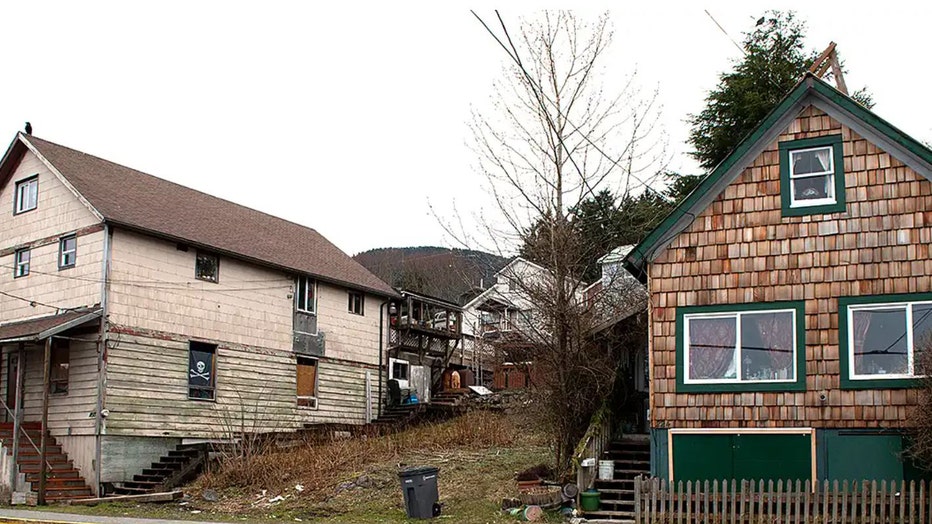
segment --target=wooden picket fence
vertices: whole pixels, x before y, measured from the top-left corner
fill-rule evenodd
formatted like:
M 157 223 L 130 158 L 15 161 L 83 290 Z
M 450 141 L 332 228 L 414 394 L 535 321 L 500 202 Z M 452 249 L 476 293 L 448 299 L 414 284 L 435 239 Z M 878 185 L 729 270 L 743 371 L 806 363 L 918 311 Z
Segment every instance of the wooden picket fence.
M 927 481 L 876 481 L 850 482 L 826 481 L 813 485 L 808 481 L 758 481 L 736 480 L 679 482 L 669 482 L 654 478 L 647 479 L 640 477 L 635 480 L 635 523 L 640 524 L 753 524 L 768 523 L 803 524 L 925 524 L 932 519 L 932 488 Z

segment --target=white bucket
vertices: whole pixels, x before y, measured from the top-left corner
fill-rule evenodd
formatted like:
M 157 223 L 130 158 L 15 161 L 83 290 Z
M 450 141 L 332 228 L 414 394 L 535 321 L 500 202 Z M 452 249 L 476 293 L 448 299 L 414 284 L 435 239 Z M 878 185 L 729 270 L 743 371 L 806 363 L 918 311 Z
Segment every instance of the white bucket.
M 610 460 L 599 460 L 598 480 L 613 480 L 614 474 L 614 461 Z

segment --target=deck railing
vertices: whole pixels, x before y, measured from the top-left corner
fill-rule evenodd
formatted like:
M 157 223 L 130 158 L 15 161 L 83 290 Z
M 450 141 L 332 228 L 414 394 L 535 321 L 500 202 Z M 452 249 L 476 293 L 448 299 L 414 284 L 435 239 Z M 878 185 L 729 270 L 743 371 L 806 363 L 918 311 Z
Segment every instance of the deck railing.
M 826 481 L 813 484 L 809 481 L 754 481 L 740 480 L 669 482 L 655 478 L 647 479 L 639 476 L 635 482 L 635 523 L 640 524 L 690 524 L 697 523 L 742 524 L 778 523 L 795 524 L 924 524 L 932 519 L 932 491 L 928 481 Z
M 573 459 L 573 465 L 576 470 L 576 483 L 580 491 L 587 490 L 593 486 L 596 476 L 598 462 L 609 445 L 612 439 L 612 422 L 611 411 L 606 403 L 594 414 L 583 438 L 577 447 Z M 584 463 L 592 463 L 592 466 L 583 466 Z

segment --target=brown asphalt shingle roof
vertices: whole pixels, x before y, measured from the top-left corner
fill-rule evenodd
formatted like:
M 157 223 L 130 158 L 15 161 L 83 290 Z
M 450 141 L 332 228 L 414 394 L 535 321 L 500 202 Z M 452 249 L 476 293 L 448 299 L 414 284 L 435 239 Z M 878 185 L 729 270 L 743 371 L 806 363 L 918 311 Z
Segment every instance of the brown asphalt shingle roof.
M 19 135 L 51 163 L 108 222 L 160 236 L 210 248 L 235 256 L 259 262 L 382 295 L 396 296 L 393 289 L 314 230 L 103 159 L 31 136 Z
M 78 322 L 84 323 L 99 317 L 101 312 L 100 308 L 89 309 L 71 310 L 63 313 L 22 321 L 5 324 L 0 327 L 0 341 L 21 340 L 37 340 L 40 334 L 47 332 L 59 332 L 59 328 L 63 328 L 68 324 Z

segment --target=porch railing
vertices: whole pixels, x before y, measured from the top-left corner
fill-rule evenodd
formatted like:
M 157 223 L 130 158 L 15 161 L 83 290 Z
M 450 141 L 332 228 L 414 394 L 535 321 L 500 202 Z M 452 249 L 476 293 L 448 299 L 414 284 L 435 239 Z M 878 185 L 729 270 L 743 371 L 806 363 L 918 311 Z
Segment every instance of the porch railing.
M 30 445 L 36 450 L 37 456 L 41 456 L 41 452 L 39 448 L 26 431 L 21 424 L 19 428 L 23 436 L 25 436 Z M 0 397 L 0 406 L 2 406 L 11 419 L 15 420 L 16 416 L 14 412 L 10 409 L 4 400 Z M 49 472 L 51 470 L 51 465 L 47 458 L 46 463 Z M 19 454 L 14 451 L 14 457 Z M 14 441 L 16 436 L 14 431 Z
M 606 402 L 594 414 L 584 436 L 577 447 L 573 459 L 573 465 L 576 470 L 576 483 L 580 491 L 590 489 L 593 485 L 596 477 L 598 462 L 609 445 L 612 439 L 612 420 L 610 406 Z M 591 462 L 592 466 L 584 465 Z
M 787 523 L 794 524 L 920 524 L 932 520 L 932 487 L 928 481 L 824 481 L 813 484 L 809 481 L 766 481 L 728 480 L 669 482 L 654 478 L 637 477 L 634 484 L 635 494 L 634 521 L 638 524 L 710 523 L 727 524 Z

